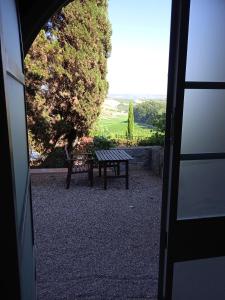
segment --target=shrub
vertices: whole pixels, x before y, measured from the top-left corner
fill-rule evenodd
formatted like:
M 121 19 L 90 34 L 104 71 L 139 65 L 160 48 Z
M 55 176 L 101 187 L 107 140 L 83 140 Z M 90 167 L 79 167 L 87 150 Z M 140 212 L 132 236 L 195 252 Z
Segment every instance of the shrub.
M 66 166 L 66 159 L 65 154 L 64 147 L 56 147 L 53 151 L 46 155 L 46 156 L 43 160 L 38 167 L 41 168 L 65 168 Z
M 152 145 L 163 146 L 164 144 L 164 140 L 165 136 L 164 133 L 158 132 L 156 132 L 152 134 L 151 137 L 150 137 L 143 139 L 139 140 L 138 145 L 141 146 L 154 146 Z
M 94 137 L 93 142 L 93 146 L 94 150 L 100 150 L 105 149 L 105 150 L 115 147 L 117 144 L 115 140 L 113 139 L 109 139 L 105 137 L 101 136 L 97 137 Z
M 93 138 L 91 137 L 83 136 L 85 137 L 81 137 L 76 145 L 75 150 L 75 152 L 90 152 L 92 150 L 93 146 Z

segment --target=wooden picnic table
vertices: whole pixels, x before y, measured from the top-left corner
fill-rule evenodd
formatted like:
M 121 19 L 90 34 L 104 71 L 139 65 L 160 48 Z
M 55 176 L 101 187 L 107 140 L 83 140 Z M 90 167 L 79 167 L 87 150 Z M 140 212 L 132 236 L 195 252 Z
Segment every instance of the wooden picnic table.
M 114 149 L 110 150 L 96 150 L 95 152 L 99 165 L 99 176 L 101 176 L 101 169 L 103 166 L 104 174 L 103 173 L 104 181 L 104 189 L 107 189 L 107 178 L 125 178 L 126 188 L 127 190 L 129 187 L 129 160 L 133 159 L 130 155 L 125 152 L 127 151 L 117 149 Z M 116 171 L 116 176 L 107 176 L 107 167 L 114 167 Z M 120 163 L 125 163 L 125 175 L 121 175 L 120 172 Z

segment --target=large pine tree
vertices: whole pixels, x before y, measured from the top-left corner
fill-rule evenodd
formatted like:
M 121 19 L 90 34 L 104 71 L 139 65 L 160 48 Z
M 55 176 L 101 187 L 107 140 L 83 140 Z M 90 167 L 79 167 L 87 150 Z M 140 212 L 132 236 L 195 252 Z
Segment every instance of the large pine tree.
M 87 134 L 92 125 L 100 113 L 100 107 L 107 94 L 108 88 L 108 84 L 106 80 L 107 68 L 107 59 L 110 55 L 111 47 L 110 41 L 111 35 L 111 28 L 108 17 L 108 0 L 75 0 L 52 17 L 37 37 L 29 51 L 25 59 L 26 83 L 26 92 L 28 119 L 28 128 L 31 136 L 39 151 L 46 152 L 53 150 L 56 144 L 66 139 L 71 145 L 77 137 Z

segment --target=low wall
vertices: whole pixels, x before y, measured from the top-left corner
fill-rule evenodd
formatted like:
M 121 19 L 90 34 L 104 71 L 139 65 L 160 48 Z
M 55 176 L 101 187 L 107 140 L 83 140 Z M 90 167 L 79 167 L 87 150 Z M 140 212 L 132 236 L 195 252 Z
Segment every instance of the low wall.
M 152 152 L 151 167 L 152 172 L 156 175 L 161 177 L 162 179 L 163 173 L 164 155 L 164 148 L 159 146 L 156 146 L 152 148 Z
M 130 168 L 133 169 L 143 169 L 150 170 L 154 175 L 162 177 L 163 169 L 163 164 L 164 152 L 163 147 L 159 146 L 138 146 L 134 147 L 121 147 L 117 149 L 122 149 L 126 151 L 126 152 L 134 158 L 130 162 Z M 33 169 L 32 168 L 31 173 L 35 174 L 44 173 L 50 173 L 67 172 L 67 169 L 59 168 L 61 169 Z
M 134 158 L 130 162 L 130 167 L 135 169 L 139 168 L 143 168 L 151 170 L 155 175 L 162 177 L 163 169 L 163 156 L 164 158 L 163 151 L 163 147 L 159 146 L 138 146 L 134 147 L 123 147 L 117 149 L 122 149 L 126 151 L 126 152 Z

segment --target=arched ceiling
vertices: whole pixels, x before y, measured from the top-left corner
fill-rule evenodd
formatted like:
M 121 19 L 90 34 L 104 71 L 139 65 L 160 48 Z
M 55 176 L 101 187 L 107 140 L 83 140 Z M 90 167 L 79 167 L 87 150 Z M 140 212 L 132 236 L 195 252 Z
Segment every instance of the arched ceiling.
M 24 54 L 25 56 L 33 41 L 43 26 L 47 21 L 58 9 L 72 1 L 73 0 L 18 0 L 18 6 L 20 18 L 22 35 Z

